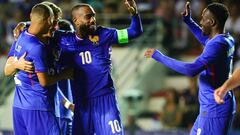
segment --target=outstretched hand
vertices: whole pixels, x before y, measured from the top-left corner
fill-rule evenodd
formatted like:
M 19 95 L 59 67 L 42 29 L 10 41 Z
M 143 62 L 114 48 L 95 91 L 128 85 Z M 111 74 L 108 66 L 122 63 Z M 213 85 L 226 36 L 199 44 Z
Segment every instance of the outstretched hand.
M 33 73 L 34 69 L 34 67 L 33 63 L 25 60 L 25 58 L 27 54 L 26 52 L 18 59 L 20 60 L 17 60 L 14 64 L 17 69 L 22 70 L 29 73 Z
M 191 14 L 190 6 L 190 2 L 188 0 L 185 5 L 185 9 L 182 13 L 181 11 L 181 15 L 187 17 L 185 16 L 190 16 Z
M 155 49 L 151 48 L 150 48 L 146 50 L 144 56 L 146 58 L 152 58 L 153 52 L 154 54 Z
M 131 15 L 135 15 L 138 14 L 137 6 L 135 0 L 125 0 L 125 2 L 124 3 Z
M 215 101 L 219 104 L 223 104 L 224 102 L 224 100 L 223 99 L 227 92 L 228 91 L 222 88 L 224 87 L 220 87 L 214 91 L 214 95 Z

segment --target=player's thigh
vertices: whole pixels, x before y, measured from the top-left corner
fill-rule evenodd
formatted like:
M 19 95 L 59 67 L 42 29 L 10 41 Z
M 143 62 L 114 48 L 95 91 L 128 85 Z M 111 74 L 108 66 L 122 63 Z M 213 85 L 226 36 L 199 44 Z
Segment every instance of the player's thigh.
M 14 135 L 26 135 L 28 134 L 27 131 L 25 123 L 23 119 L 22 118 L 22 114 L 21 109 L 14 107 L 13 108 L 13 123 Z
M 96 135 L 123 135 L 124 133 L 123 128 L 120 117 L 117 113 L 113 112 L 111 113 L 109 113 L 109 114 L 102 117 L 100 118 L 99 116 L 99 119 L 94 121 L 94 126 L 96 133 Z M 97 118 L 96 116 L 95 118 Z
M 96 133 L 96 135 L 123 135 L 124 133 L 119 111 L 116 100 L 115 95 L 111 94 L 107 95 L 100 97 L 94 101 L 95 103 L 93 104 L 95 109 L 93 113 L 94 119 L 94 126 Z
M 48 111 L 30 110 L 26 110 L 24 113 L 26 120 L 27 129 L 29 134 L 34 135 L 60 135 L 60 129 L 57 121 L 55 116 L 53 112 Z
M 88 107 L 83 107 L 81 106 L 75 107 L 73 119 L 72 128 L 72 134 L 75 135 L 94 135 L 94 130 L 92 118 L 91 113 L 89 107 L 90 109 L 90 105 L 86 106 Z
M 233 116 L 229 116 L 229 117 L 218 118 L 214 118 L 212 124 L 213 122 L 212 126 L 214 130 L 213 133 L 220 135 L 226 135 L 228 134 L 230 129 L 231 129 L 233 118 Z
M 232 117 L 215 118 L 211 118 L 199 117 L 199 119 L 197 129 L 197 135 L 226 135 L 228 132 L 231 125 Z

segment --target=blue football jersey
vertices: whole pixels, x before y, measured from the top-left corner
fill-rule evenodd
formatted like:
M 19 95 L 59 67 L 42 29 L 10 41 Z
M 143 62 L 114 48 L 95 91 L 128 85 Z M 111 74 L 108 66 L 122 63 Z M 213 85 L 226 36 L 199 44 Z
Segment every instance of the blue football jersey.
M 205 70 L 201 72 L 199 79 L 199 91 L 200 111 L 200 115 L 208 117 L 222 117 L 229 116 L 235 112 L 236 106 L 235 99 L 234 95 L 232 91 L 228 92 L 226 97 L 224 97 L 225 103 L 220 105 L 215 102 L 213 94 L 215 89 L 221 86 L 229 77 L 232 72 L 232 65 L 234 49 L 234 41 L 233 37 L 229 34 L 219 34 L 209 40 L 209 38 L 207 35 L 203 35 L 201 27 L 189 16 L 184 16 L 183 19 L 187 25 L 189 29 L 200 43 L 205 46 L 204 50 L 200 57 L 196 60 L 204 65 L 205 65 Z
M 77 36 L 74 32 L 66 32 L 56 31 L 54 37 L 61 49 L 60 61 L 63 65 L 75 68 L 74 69 L 74 79 L 71 85 L 73 89 L 73 100 L 75 104 L 74 116 L 73 125 L 73 134 L 78 134 L 107 133 L 113 132 L 109 123 L 113 121 L 119 127 L 116 131 L 120 134 L 124 133 L 120 126 L 121 125 L 120 114 L 117 105 L 115 97 L 115 90 L 112 79 L 111 75 L 112 61 L 111 63 L 112 44 L 121 44 L 128 43 L 128 41 L 139 36 L 143 31 L 141 23 L 140 17 L 140 15 L 132 16 L 132 21 L 130 27 L 126 29 L 119 30 L 111 28 L 107 28 L 99 26 L 95 32 L 91 35 L 82 39 Z M 101 109 L 97 108 L 100 107 Z
M 8 57 L 14 56 L 15 47 L 16 45 L 16 41 L 14 41 L 8 53 Z
M 215 37 L 211 39 L 206 41 L 206 45 L 203 52 L 200 56 L 198 60 L 203 63 L 206 67 L 206 68 L 207 69 L 200 73 L 199 80 L 199 92 L 200 110 L 200 114 L 203 116 L 211 117 L 228 116 L 233 115 L 231 114 L 235 112 L 235 100 L 234 96 L 232 92 L 229 92 L 225 98 L 224 97 L 225 103 L 221 105 L 220 105 L 215 102 L 213 94 L 215 89 L 219 87 L 228 79 L 232 72 L 232 65 L 234 49 L 234 41 L 233 37 L 228 34 L 220 34 Z
M 113 44 L 117 44 L 118 42 L 116 29 L 106 28 L 102 27 L 98 27 L 94 35 L 90 36 L 86 39 L 81 39 L 74 34 L 76 33 L 67 32 L 67 33 L 59 31 L 55 33 L 54 37 L 61 47 L 62 51 L 61 61 L 65 64 L 73 67 L 75 73 L 72 87 L 74 88 L 73 93 L 74 97 L 78 97 L 78 99 L 100 96 L 105 94 L 114 92 L 114 87 L 112 78 L 110 73 L 112 64 L 111 61 L 111 54 L 112 50 L 111 45 Z
M 204 43 L 205 47 L 202 54 L 192 63 L 184 62 L 173 59 L 164 55 L 160 52 L 155 50 L 152 57 L 156 60 L 162 63 L 172 69 L 180 73 L 190 76 L 195 76 L 196 74 L 200 74 L 199 81 L 199 92 L 200 112 L 200 116 L 205 117 L 224 117 L 231 116 L 235 111 L 235 98 L 232 91 L 228 92 L 228 93 L 224 100 L 226 101 L 224 104 L 220 105 L 215 102 L 214 97 L 214 90 L 222 85 L 229 77 L 232 71 L 232 64 L 234 48 L 234 41 L 233 37 L 228 34 L 220 34 L 209 40 L 209 39 L 202 41 Z
M 47 88 L 42 87 L 39 82 L 37 75 L 37 72 L 48 72 L 48 65 L 46 59 L 47 54 L 46 50 L 46 46 L 41 42 L 33 35 L 29 33 L 25 29 L 20 35 L 17 41 L 14 46 L 15 46 L 14 51 L 14 58 L 19 59 L 26 51 L 27 55 L 25 58 L 25 60 L 29 61 L 34 63 L 35 70 L 34 73 L 28 73 L 24 71 L 19 70 L 15 76 L 16 91 L 15 94 L 13 105 L 15 107 L 32 110 L 52 110 L 53 108 L 53 96 L 54 96 L 53 92 L 47 90 Z

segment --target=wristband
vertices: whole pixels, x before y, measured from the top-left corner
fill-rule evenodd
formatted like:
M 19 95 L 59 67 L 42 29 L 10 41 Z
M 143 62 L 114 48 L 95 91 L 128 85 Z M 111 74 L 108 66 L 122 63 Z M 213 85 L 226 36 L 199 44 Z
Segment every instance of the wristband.
M 69 109 L 69 108 L 71 104 L 69 101 L 66 101 L 64 105 L 65 108 Z

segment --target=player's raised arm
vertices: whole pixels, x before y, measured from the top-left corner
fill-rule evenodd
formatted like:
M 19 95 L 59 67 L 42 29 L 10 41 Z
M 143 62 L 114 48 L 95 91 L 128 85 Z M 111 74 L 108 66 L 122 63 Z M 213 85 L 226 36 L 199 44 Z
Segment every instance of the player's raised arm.
M 129 28 L 125 29 L 117 30 L 117 36 L 116 34 L 118 41 L 119 44 L 128 43 L 129 41 L 130 40 L 139 36 L 143 33 L 143 29 L 141 19 L 137 9 L 136 2 L 133 0 L 125 0 L 124 3 L 126 7 L 131 15 L 131 23 Z
M 199 25 L 192 19 L 191 14 L 190 2 L 186 2 L 185 8 L 183 12 L 181 13 L 183 17 L 183 20 L 187 25 L 189 29 L 194 35 L 197 40 L 203 45 L 205 46 L 206 43 L 205 43 L 208 38 L 208 36 L 206 36 L 202 35 L 202 31 Z
M 128 31 L 128 35 L 129 39 L 135 38 L 139 36 L 143 33 L 143 29 L 141 19 L 139 14 L 138 13 L 137 5 L 136 4 L 135 0 L 125 0 L 125 4 L 129 12 L 132 16 L 131 18 L 131 22 L 130 27 L 126 30 Z

